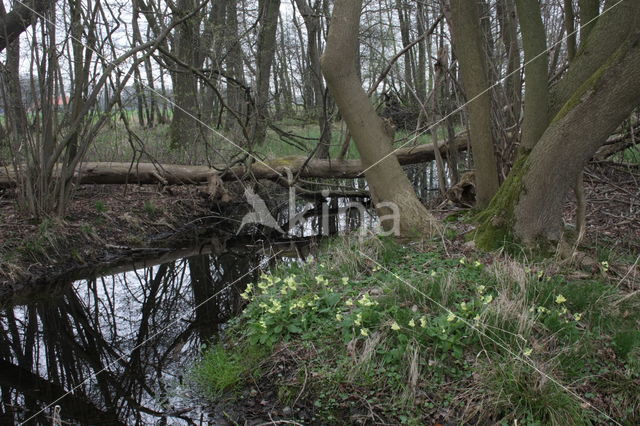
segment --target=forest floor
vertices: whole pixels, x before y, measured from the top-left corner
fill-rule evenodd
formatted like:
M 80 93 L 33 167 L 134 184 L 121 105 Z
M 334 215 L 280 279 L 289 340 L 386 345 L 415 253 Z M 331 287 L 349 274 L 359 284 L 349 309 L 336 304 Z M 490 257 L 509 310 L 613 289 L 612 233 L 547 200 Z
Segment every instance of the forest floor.
M 217 424 L 305 423 L 322 424 L 476 424 L 638 424 L 640 416 L 640 230 L 637 170 L 590 167 L 585 175 L 589 236 L 574 257 L 532 258 L 520 253 L 478 253 L 466 236 L 471 228 L 463 214 L 449 215 L 444 239 L 407 244 L 376 238 L 361 241 L 348 235 L 331 239 L 310 262 L 281 265 L 242 294 L 248 304 L 243 314 L 232 322 L 224 340 L 208 349 L 192 369 L 193 385 L 211 406 L 212 421 Z M 571 201 L 566 208 L 567 221 L 572 221 L 575 205 Z

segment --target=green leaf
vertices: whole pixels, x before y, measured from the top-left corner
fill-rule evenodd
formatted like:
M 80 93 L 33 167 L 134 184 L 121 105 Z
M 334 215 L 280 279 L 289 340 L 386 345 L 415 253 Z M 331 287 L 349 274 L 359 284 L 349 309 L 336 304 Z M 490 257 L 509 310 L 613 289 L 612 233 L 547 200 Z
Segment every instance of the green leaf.
M 287 328 L 290 333 L 295 333 L 299 334 L 303 332 L 303 330 L 298 326 L 294 324 L 290 324 Z

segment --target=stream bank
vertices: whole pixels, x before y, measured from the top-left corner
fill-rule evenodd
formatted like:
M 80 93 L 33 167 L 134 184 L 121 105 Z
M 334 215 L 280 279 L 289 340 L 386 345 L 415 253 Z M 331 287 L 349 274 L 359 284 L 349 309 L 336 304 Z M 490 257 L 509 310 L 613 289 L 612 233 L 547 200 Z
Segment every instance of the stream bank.
M 339 237 L 326 244 L 314 259 L 304 264 L 285 264 L 266 273 L 239 296 L 249 303 L 222 338 L 210 345 L 193 369 L 192 378 L 200 394 L 212 401 L 208 420 L 216 424 L 431 424 L 607 424 L 613 420 L 622 424 L 637 424 L 640 419 L 640 272 L 633 256 L 599 249 L 590 254 L 599 260 L 596 266 L 587 270 L 569 262 L 515 257 L 500 253 L 476 253 L 461 237 L 401 245 L 388 239 Z

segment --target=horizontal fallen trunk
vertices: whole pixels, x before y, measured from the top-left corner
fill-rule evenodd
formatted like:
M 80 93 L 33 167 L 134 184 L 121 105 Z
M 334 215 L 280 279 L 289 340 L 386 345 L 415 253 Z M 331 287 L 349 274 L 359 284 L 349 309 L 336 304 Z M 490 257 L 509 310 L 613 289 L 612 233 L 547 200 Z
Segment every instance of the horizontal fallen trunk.
M 76 182 L 83 184 L 152 184 L 159 183 L 171 185 L 207 183 L 214 175 L 225 181 L 235 180 L 248 174 L 245 165 L 236 166 L 221 172 L 207 166 L 159 165 L 148 163 L 131 164 L 127 163 L 88 162 L 81 165 L 76 172 Z M 365 168 L 360 160 L 343 160 L 309 159 L 304 156 L 289 156 L 250 165 L 250 173 L 257 179 L 278 179 L 287 177 L 287 168 L 293 174 L 305 178 L 341 178 L 348 179 L 362 177 Z M 434 149 L 432 144 L 399 149 L 396 154 L 400 163 L 404 165 L 416 164 L 434 160 Z M 16 180 L 14 171 L 0 169 L 0 187 L 15 186 Z M 467 135 L 460 135 L 454 140 L 459 151 L 467 150 Z M 446 157 L 445 143 L 439 145 L 442 155 Z M 220 171 L 225 167 L 219 166 Z

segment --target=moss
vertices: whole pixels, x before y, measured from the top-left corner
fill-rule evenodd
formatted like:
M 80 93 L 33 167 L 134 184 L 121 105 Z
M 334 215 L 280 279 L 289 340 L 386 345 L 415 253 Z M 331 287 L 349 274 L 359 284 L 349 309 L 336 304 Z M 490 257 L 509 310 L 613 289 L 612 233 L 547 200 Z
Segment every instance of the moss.
M 630 45 L 629 40 L 620 46 L 599 69 L 592 74 L 573 94 L 556 115 L 551 122 L 554 123 L 562 119 L 580 103 L 587 92 L 594 89 L 600 81 L 605 72 L 615 64 L 627 51 Z
M 514 165 L 508 177 L 502 185 L 488 207 L 476 215 L 474 219 L 479 225 L 473 237 L 478 247 L 485 250 L 492 250 L 503 246 L 506 242 L 513 241 L 512 229 L 515 221 L 514 214 L 514 210 L 523 188 L 522 180 L 528 168 L 528 153 L 523 153 Z

